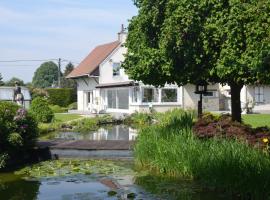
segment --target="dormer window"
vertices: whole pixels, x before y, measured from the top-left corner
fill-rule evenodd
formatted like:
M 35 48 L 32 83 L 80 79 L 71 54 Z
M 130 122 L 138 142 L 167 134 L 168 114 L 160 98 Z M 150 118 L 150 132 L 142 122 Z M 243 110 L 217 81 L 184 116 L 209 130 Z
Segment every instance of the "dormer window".
M 121 63 L 119 62 L 114 62 L 113 65 L 113 76 L 119 76 L 120 74 Z

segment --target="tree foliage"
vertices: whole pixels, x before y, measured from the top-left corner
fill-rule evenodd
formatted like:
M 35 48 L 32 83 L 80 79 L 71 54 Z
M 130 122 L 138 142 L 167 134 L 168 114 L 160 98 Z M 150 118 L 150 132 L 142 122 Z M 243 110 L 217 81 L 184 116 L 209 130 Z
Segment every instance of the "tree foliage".
M 147 84 L 160 85 L 167 83 L 176 83 L 179 85 L 183 85 L 187 83 L 197 83 L 202 80 L 208 81 L 206 82 L 229 84 L 232 90 L 232 112 L 236 111 L 239 119 L 240 105 L 240 90 L 244 84 L 264 84 L 269 83 L 270 79 L 270 5 L 268 0 L 259 0 L 261 1 L 249 0 L 244 1 L 236 0 L 180 0 L 136 0 L 135 3 L 139 10 L 139 14 L 131 19 L 128 29 L 129 33 L 126 44 L 128 50 L 125 61 L 123 66 L 131 78 L 142 81 Z
M 76 89 L 76 82 L 74 80 L 65 78 L 69 73 L 71 73 L 72 70 L 73 72 L 74 66 L 70 61 L 66 66 L 64 72 L 64 76 L 62 78 L 61 82 L 61 86 L 64 88 L 72 88 Z
M 3 78 L 1 72 L 0 75 L 0 86 L 2 86 L 6 83 L 3 82 Z
M 25 85 L 23 80 L 20 79 L 16 77 L 12 77 L 11 79 L 6 82 L 5 81 L 5 86 L 15 86 L 15 82 L 19 83 L 18 84 L 18 85 L 23 86 Z
M 41 88 L 51 87 L 53 83 L 57 81 L 58 79 L 58 67 L 54 62 L 50 61 L 49 62 L 45 62 L 42 64 L 40 66 L 35 72 L 34 75 L 32 82 L 34 87 Z

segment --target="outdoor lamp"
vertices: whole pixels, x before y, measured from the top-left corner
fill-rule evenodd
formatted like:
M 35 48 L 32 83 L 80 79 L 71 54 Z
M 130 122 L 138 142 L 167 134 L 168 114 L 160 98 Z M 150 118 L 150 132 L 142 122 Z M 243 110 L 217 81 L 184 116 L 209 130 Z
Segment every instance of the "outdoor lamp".
M 203 81 L 199 82 L 200 83 L 196 84 L 195 93 L 198 94 L 203 94 L 207 92 L 207 86 L 206 82 L 201 82 Z

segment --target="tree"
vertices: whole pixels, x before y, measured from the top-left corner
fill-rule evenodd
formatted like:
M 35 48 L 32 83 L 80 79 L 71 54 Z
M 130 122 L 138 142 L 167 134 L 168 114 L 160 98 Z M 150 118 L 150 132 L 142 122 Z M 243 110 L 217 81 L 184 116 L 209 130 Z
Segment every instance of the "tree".
M 66 79 L 65 77 L 70 73 L 71 73 L 72 70 L 73 72 L 74 66 L 70 61 L 66 66 L 65 70 L 64 71 L 64 77 L 62 77 L 61 84 L 63 88 L 72 88 L 76 89 L 76 82 L 74 80 L 70 79 Z
M 18 82 L 18 85 L 23 86 L 25 85 L 23 80 L 20 79 L 16 77 L 12 77 L 11 79 L 6 82 L 5 81 L 5 86 L 15 86 L 15 82 Z
M 4 84 L 2 74 L 0 72 L 0 86 L 3 86 Z
M 129 33 L 126 44 L 128 50 L 125 61 L 123 66 L 132 79 L 141 80 L 146 84 L 161 85 L 168 83 L 175 83 L 182 85 L 189 83 L 195 84 L 203 80 L 209 82 L 216 83 L 229 84 L 231 88 L 232 101 L 232 120 L 241 121 L 241 114 L 240 91 L 244 84 L 267 84 L 270 80 L 270 23 L 268 15 L 270 12 L 270 5 L 268 0 L 253 1 L 227 0 L 215 0 L 211 1 L 205 0 L 186 0 L 182 1 L 172 0 L 134 0 L 135 4 L 139 10 L 139 14 L 132 18 L 128 27 Z
M 57 81 L 58 79 L 58 67 L 54 62 L 50 61 L 49 62 L 45 62 L 42 64 L 40 66 L 35 72 L 34 75 L 32 82 L 34 87 L 41 88 L 51 87 L 53 83 Z

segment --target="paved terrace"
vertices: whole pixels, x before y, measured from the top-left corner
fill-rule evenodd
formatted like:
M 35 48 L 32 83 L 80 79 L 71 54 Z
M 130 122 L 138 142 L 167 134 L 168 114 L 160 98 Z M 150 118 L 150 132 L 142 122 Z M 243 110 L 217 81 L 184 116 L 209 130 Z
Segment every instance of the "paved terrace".
M 127 141 L 105 140 L 98 141 L 88 140 L 68 140 L 54 139 L 56 140 L 43 141 L 39 141 L 37 144 L 38 147 L 42 149 L 48 148 L 52 156 L 56 158 L 65 158 L 69 157 L 72 158 L 76 157 L 79 158 L 101 158 L 116 159 L 123 158 L 130 159 L 133 157 L 132 152 L 133 144 L 134 146 L 134 141 Z

